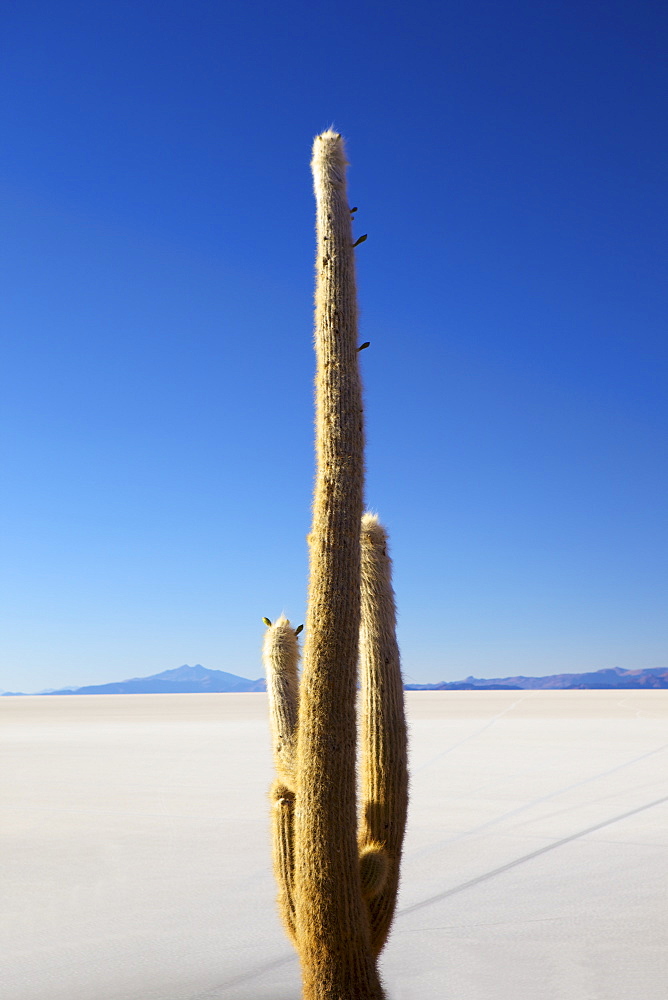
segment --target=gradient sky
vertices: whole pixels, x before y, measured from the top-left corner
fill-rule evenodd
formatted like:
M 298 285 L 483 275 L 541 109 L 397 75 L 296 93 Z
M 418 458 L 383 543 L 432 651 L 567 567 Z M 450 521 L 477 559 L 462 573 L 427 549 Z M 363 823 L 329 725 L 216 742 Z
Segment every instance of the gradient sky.
M 357 205 L 358 265 L 368 434 L 368 505 L 380 513 L 391 534 L 405 674 L 415 681 L 667 665 L 666 440 L 667 26 L 665 4 L 554 2 L 353 3 L 87 2 L 25 2 L 6 7 L 1 22 L 3 259 L 2 330 L 2 608 L 0 689 L 29 691 L 142 676 L 190 662 L 257 678 L 263 615 L 303 621 L 312 476 L 312 390 L 313 200 L 309 164 L 312 137 L 332 123 L 348 138 L 350 203 Z

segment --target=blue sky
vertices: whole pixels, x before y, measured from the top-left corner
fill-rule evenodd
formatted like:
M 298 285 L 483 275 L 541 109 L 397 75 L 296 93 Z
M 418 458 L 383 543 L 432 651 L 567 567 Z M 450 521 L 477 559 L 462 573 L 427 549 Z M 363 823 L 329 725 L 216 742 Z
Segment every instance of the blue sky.
M 0 189 L 3 205 L 2 388 L 2 608 L 0 689 L 26 691 L 145 675 L 188 662 L 258 677 L 263 615 L 303 621 L 312 476 L 312 387 L 313 203 L 309 163 L 312 136 L 333 123 L 348 138 L 350 202 L 357 206 L 359 287 L 368 437 L 368 499 L 391 533 L 405 673 L 413 681 L 666 665 L 666 652 L 666 115 L 666 7 L 657 3 L 340 3 L 334 7 L 299 2 L 27 3 L 3 13 Z

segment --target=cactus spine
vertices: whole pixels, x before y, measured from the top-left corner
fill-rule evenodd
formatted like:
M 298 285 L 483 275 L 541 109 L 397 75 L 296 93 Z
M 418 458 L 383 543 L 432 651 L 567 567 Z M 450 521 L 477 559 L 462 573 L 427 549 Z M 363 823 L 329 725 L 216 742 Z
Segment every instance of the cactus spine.
M 274 860 L 282 918 L 300 956 L 305 1000 L 383 1000 L 375 960 L 386 940 L 394 910 L 407 805 L 406 731 L 389 561 L 384 530 L 373 515 L 362 516 L 364 481 L 363 411 L 359 371 L 354 246 L 346 188 L 344 143 L 340 135 L 329 130 L 315 139 L 312 163 L 317 210 L 316 309 L 315 313 L 316 385 L 316 476 L 310 544 L 310 575 L 303 677 L 297 682 L 298 640 L 285 617 L 268 626 L 264 649 L 277 780 L 272 787 Z M 359 822 L 356 789 L 356 695 L 360 642 L 362 651 L 362 801 Z

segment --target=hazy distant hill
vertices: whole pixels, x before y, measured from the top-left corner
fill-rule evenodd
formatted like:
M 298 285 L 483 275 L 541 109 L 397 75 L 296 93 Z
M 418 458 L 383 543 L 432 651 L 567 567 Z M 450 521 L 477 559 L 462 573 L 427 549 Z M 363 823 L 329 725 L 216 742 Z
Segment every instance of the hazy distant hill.
M 668 668 L 652 668 L 641 670 L 626 670 L 616 667 L 587 673 L 573 674 L 557 674 L 544 677 L 532 677 L 518 676 L 505 678 L 483 679 L 470 676 L 462 681 L 404 685 L 407 690 L 491 690 L 600 689 L 604 688 L 627 689 L 668 689 Z M 266 691 L 265 678 L 252 680 L 218 670 L 210 670 L 197 663 L 193 666 L 186 665 L 143 678 L 134 678 L 112 683 L 37 692 L 41 695 L 173 693 L 220 692 L 225 693 Z M 3 696 L 21 696 L 23 692 L 4 692 Z
M 186 665 L 143 678 L 135 678 L 104 684 L 37 692 L 43 695 L 123 694 L 221 692 L 225 693 L 266 690 L 264 678 L 252 680 L 222 671 L 208 669 L 197 663 L 193 666 Z M 5 691 L 6 696 L 14 693 Z
M 668 668 L 651 668 L 640 670 L 627 670 L 617 667 L 591 672 L 576 674 L 558 674 L 541 677 L 518 676 L 505 678 L 481 679 L 470 676 L 463 681 L 451 682 L 442 682 L 424 685 L 410 684 L 405 685 L 407 690 L 493 690 L 506 689 L 510 690 L 531 689 L 541 690 L 552 689 L 668 689 Z

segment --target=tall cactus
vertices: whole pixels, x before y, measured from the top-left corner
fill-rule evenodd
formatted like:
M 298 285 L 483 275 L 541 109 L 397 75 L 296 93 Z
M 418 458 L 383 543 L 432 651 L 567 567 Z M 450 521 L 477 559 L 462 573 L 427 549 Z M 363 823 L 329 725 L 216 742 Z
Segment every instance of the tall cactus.
M 264 649 L 277 780 L 272 787 L 274 860 L 282 918 L 301 959 L 305 1000 L 383 1000 L 375 959 L 385 943 L 394 911 L 407 806 L 406 729 L 386 533 L 375 517 L 363 513 L 364 467 L 363 411 L 359 370 L 354 248 L 346 185 L 346 159 L 342 136 L 328 130 L 314 140 L 312 165 L 317 208 L 315 347 L 316 351 L 316 476 L 310 544 L 310 576 L 303 672 L 298 683 L 298 639 L 288 619 L 281 617 L 266 630 Z M 361 644 L 362 779 L 360 809 L 356 796 L 357 684 Z

